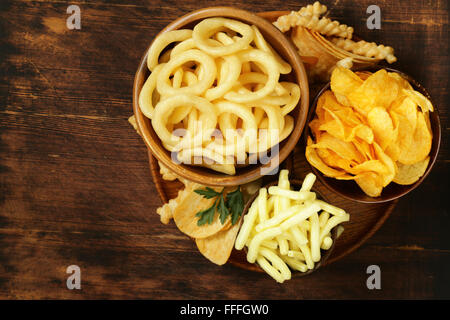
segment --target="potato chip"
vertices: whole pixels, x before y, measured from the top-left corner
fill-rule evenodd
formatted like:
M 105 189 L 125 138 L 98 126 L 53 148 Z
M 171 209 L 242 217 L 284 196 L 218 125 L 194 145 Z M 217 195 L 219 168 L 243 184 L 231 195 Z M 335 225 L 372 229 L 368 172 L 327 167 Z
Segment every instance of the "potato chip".
M 363 161 L 372 160 L 374 159 L 374 153 L 370 144 L 365 141 L 355 138 L 353 142 L 352 142 L 355 147 L 365 160 Z
M 405 94 L 410 98 L 421 108 L 422 112 L 429 112 L 427 111 L 433 112 L 433 106 L 429 100 L 423 95 L 421 93 L 411 89 L 404 89 L 401 91 Z
M 221 265 L 225 264 L 228 260 L 231 254 L 238 231 L 240 226 L 240 221 L 227 230 L 222 230 L 215 234 L 205 238 L 199 239 L 195 239 L 196 244 L 200 252 L 209 260 L 217 265 Z
M 384 153 L 381 147 L 375 142 L 374 141 L 373 147 L 374 145 L 375 154 L 378 159 L 382 162 L 386 169 L 386 172 L 383 174 L 379 174 L 382 179 L 382 186 L 384 187 L 388 185 L 393 179 L 395 176 L 397 169 L 396 165 L 392 159 Z
M 315 145 L 315 147 L 320 148 L 327 148 L 332 150 L 344 159 L 351 161 L 353 160 L 359 163 L 363 161 L 363 159 L 361 155 L 352 143 L 341 140 L 327 133 L 323 133 L 319 141 Z
M 397 136 L 394 143 L 390 147 L 388 154 L 390 154 L 394 160 L 398 160 L 400 156 L 401 151 L 409 149 L 412 143 L 413 136 L 417 125 L 417 106 L 410 98 L 406 97 L 398 106 L 394 106 L 389 112 L 394 123 L 397 127 Z
M 337 119 L 330 121 L 326 122 L 323 124 L 319 126 L 319 130 L 324 131 L 325 131 L 329 134 L 339 139 L 346 140 L 345 129 L 344 125 L 342 123 L 338 117 Z
M 388 76 L 389 76 L 397 81 L 397 82 L 400 87 L 401 88 L 411 90 L 413 90 L 412 86 L 411 86 L 407 80 L 403 78 L 400 74 L 393 72 L 388 72 Z
M 346 97 L 352 92 L 356 90 L 364 83 L 362 79 L 355 74 L 350 70 L 342 67 L 338 67 L 333 70 L 331 77 L 330 85 L 332 90 L 336 97 L 338 102 L 344 105 L 349 105 L 348 101 Z
M 375 141 L 380 145 L 383 150 L 391 143 L 394 136 L 394 128 L 392 120 L 388 112 L 384 108 L 380 107 L 374 107 L 368 114 L 367 118 L 369 125 L 372 129 L 375 136 Z
M 338 67 L 333 70 L 331 78 L 331 89 L 324 92 L 318 100 L 316 117 L 309 123 L 315 142 L 309 137 L 305 154 L 309 163 L 327 176 L 340 180 L 354 180 L 367 195 L 376 198 L 389 183 L 397 181 L 401 184 L 411 184 L 418 180 L 425 172 L 432 143 L 432 133 L 429 113 L 434 110 L 431 102 L 423 95 L 413 89 L 409 82 L 397 73 L 388 72 L 382 69 L 375 73 L 365 72 L 355 72 Z
M 359 78 L 363 80 L 366 80 L 372 73 L 368 71 L 359 71 L 355 72 L 356 76 L 357 74 Z
M 386 70 L 382 69 L 367 78 L 362 85 L 357 88 L 357 89 L 350 92 L 347 97 L 352 107 L 354 107 L 357 111 L 366 116 L 371 109 L 375 107 L 379 107 L 388 108 L 398 95 L 399 87 L 396 80 L 388 76 Z
M 312 165 L 324 174 L 330 177 L 345 176 L 346 172 L 341 170 L 337 170 L 327 166 L 317 154 L 314 147 L 312 146 L 313 144 L 312 140 L 308 137 L 308 146 L 307 144 L 305 155 L 309 163 Z
M 425 172 L 427 168 L 429 163 L 430 157 L 428 157 L 423 160 L 414 164 L 410 165 L 405 165 L 401 163 L 397 163 L 398 169 L 395 177 L 393 181 L 394 182 L 401 185 L 410 185 L 416 182 L 422 177 Z
M 356 176 L 355 181 L 366 194 L 371 197 L 377 197 L 381 195 L 382 188 L 381 180 L 377 174 L 373 172 L 366 172 Z
M 192 238 L 206 238 L 220 231 L 228 225 L 226 221 L 223 225 L 220 221 L 218 212 L 217 212 L 212 223 L 199 226 L 197 224 L 198 218 L 196 215 L 198 212 L 206 209 L 213 205 L 215 199 L 207 199 L 193 191 L 202 185 L 195 184 L 197 187 L 192 185 L 186 186 L 188 190 L 188 194 L 178 205 L 173 211 L 173 218 L 179 230 Z M 222 191 L 218 188 L 212 188 L 217 191 Z
M 414 133 L 408 148 L 402 149 L 398 157 L 398 161 L 404 164 L 413 164 L 417 162 L 421 161 L 426 158 L 429 153 L 431 149 L 432 141 L 432 135 L 427 125 L 424 114 L 418 111 L 417 116 L 417 125 L 415 129 Z
M 344 159 L 340 157 L 334 152 L 331 150 L 323 148 L 317 148 L 316 151 L 319 156 L 324 162 L 326 164 L 331 167 L 340 168 L 345 170 L 346 171 L 350 171 L 355 163 L 351 161 Z

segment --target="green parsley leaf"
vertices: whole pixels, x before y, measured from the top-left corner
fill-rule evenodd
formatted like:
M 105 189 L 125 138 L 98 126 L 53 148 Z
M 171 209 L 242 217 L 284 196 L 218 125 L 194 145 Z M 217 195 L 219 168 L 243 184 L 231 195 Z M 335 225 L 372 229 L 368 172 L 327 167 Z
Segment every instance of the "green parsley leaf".
M 219 193 L 211 188 L 206 186 L 205 190 L 199 189 L 193 190 L 198 194 L 203 196 L 204 198 L 209 199 L 216 198 L 216 199 L 213 205 L 207 209 L 199 212 L 195 215 L 200 218 L 197 223 L 200 226 L 206 224 L 206 223 L 211 224 L 214 220 L 216 209 L 219 213 L 219 218 L 222 224 L 224 224 L 227 218 L 227 217 L 231 215 L 231 221 L 233 226 L 238 220 L 242 214 L 244 206 L 243 196 L 241 192 L 239 187 L 234 191 L 227 194 L 225 199 L 223 195 L 225 188 Z
M 239 219 L 243 211 L 244 205 L 243 195 L 242 194 L 240 190 L 240 186 L 236 190 L 227 194 L 226 206 L 230 209 L 231 213 L 231 220 L 233 226 Z
M 218 206 L 218 211 L 220 215 L 219 217 L 222 224 L 224 224 L 226 219 L 229 215 L 230 214 L 228 209 L 225 205 L 225 203 L 223 195 L 220 195 Z
M 198 189 L 194 190 L 194 192 L 201 195 L 207 199 L 210 199 L 216 197 L 222 193 L 220 193 L 216 192 L 216 191 L 209 187 L 206 187 L 206 190 Z
M 200 218 L 199 219 L 197 222 L 197 226 L 201 226 L 207 223 L 208 221 L 208 224 L 211 224 L 214 218 L 215 213 L 216 209 L 216 205 L 217 199 L 213 204 L 212 206 L 205 210 L 199 212 L 195 215 Z

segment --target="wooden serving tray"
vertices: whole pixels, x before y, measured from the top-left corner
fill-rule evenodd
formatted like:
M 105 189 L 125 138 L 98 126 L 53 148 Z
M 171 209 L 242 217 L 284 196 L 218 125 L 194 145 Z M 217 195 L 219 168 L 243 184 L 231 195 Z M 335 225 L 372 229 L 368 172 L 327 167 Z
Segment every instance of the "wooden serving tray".
M 314 187 L 326 197 L 332 204 L 344 209 L 350 214 L 350 221 L 342 225 L 345 229 L 341 236 L 337 239 L 333 251 L 330 256 L 322 265 L 327 265 L 340 259 L 357 249 L 377 231 L 388 217 L 396 205 L 397 200 L 389 202 L 370 204 L 355 202 L 344 198 L 334 193 L 327 188 L 317 179 Z M 160 197 L 164 203 L 177 196 L 179 190 L 185 187 L 179 180 L 172 181 L 163 180 L 160 171 L 159 164 L 155 157 L 148 150 L 149 161 L 152 177 Z M 299 143 L 282 166 L 287 167 L 290 171 L 290 178 L 303 180 L 304 176 L 308 173 L 312 171 L 310 166 L 306 160 L 304 153 L 305 150 L 304 139 L 300 138 Z M 244 251 L 233 250 L 228 262 L 242 268 L 255 271 L 261 271 L 255 265 L 247 262 Z M 273 11 L 259 13 L 257 14 L 273 23 L 280 15 L 289 13 L 289 11 Z M 323 84 L 309 84 L 311 101 Z
M 370 204 L 360 203 L 348 200 L 335 194 L 329 190 L 317 179 L 314 185 L 332 204 L 344 209 L 350 214 L 350 221 L 342 225 L 345 229 L 341 236 L 337 239 L 334 249 L 329 258 L 324 263 L 324 265 L 337 261 L 358 248 L 378 230 L 390 214 L 396 205 L 397 201 L 388 202 L 379 204 Z M 180 189 L 184 188 L 183 184 L 177 180 L 173 181 L 163 180 L 159 170 L 158 161 L 153 156 L 148 151 L 151 174 L 160 197 L 165 204 L 168 200 L 176 197 Z M 287 167 L 293 166 L 290 173 L 290 178 L 295 178 L 303 180 L 304 176 L 312 170 L 304 157 L 304 145 L 298 145 L 290 157 L 285 161 L 293 161 Z M 233 250 L 232 254 L 228 262 L 234 265 L 247 269 L 256 271 L 258 269 L 253 265 L 248 263 L 242 251 Z

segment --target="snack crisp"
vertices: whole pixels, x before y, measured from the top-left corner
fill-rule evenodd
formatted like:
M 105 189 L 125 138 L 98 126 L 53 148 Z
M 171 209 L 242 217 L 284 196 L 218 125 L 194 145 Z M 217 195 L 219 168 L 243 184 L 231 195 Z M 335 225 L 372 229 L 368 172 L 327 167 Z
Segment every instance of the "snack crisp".
M 295 83 L 280 80 L 280 76 L 291 72 L 292 67 L 280 57 L 265 39 L 257 27 L 232 19 L 217 17 L 202 20 L 194 26 L 193 30 L 183 29 L 165 32 L 156 38 L 149 49 L 147 65 L 151 73 L 145 82 L 139 96 L 139 106 L 143 114 L 149 119 L 164 148 L 171 152 L 180 163 L 199 165 L 230 175 L 236 174 L 236 165 L 250 164 L 249 158 L 267 151 L 288 137 L 294 128 L 294 118 L 289 114 L 297 105 L 300 99 L 300 87 Z
M 291 270 L 303 272 L 313 269 L 322 258 L 322 252 L 330 249 L 333 243 L 331 232 L 333 228 L 350 219 L 350 215 L 343 210 L 317 198 L 316 193 L 311 190 L 316 179 L 315 175 L 311 173 L 307 174 L 299 190 L 292 188 L 289 178 L 289 170 L 280 170 L 278 185 L 260 189 L 258 195 L 249 208 L 248 213 L 244 216 L 243 223 L 235 242 L 235 249 L 240 250 L 247 246 L 247 262 L 256 263 L 275 280 L 281 283 L 291 278 Z
M 307 161 L 325 175 L 340 180 L 354 180 L 368 196 L 377 197 L 388 184 L 392 182 L 404 185 L 415 183 L 424 173 L 428 164 L 432 141 L 432 134 L 430 126 L 429 113 L 434 110 L 430 101 L 420 93 L 414 90 L 408 82 L 398 74 L 382 69 L 372 74 L 366 73 L 355 73 L 346 68 L 336 67 L 331 76 L 331 89 L 324 92 L 318 100 L 314 118 L 309 124 L 313 137 L 308 137 L 306 153 Z

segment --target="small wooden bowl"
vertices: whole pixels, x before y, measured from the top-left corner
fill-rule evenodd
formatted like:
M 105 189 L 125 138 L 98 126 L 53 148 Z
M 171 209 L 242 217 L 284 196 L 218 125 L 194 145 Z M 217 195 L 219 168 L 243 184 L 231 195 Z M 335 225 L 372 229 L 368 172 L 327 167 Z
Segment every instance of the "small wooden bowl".
M 300 277 L 308 275 L 320 268 L 330 256 L 334 248 L 337 237 L 337 227 L 334 227 L 331 231 L 331 237 L 333 241 L 332 246 L 327 250 L 321 250 L 321 261 L 314 263 L 314 268 L 309 270 L 305 272 L 295 271 L 291 269 L 292 273 L 292 277 Z M 243 257 L 240 259 L 247 264 L 244 268 L 254 271 L 265 273 L 263 269 L 259 267 L 257 263 L 252 264 L 248 263 L 246 259 L 247 247 L 244 247 L 244 249 L 240 251 Z M 243 218 L 247 214 L 252 204 L 255 200 L 259 194 L 259 192 L 257 192 L 249 199 L 244 207 L 242 215 Z M 303 181 L 296 179 L 290 179 L 291 187 L 294 187 L 296 191 L 301 188 Z M 317 198 L 329 202 L 325 196 L 314 188 L 310 189 L 317 194 Z M 278 185 L 278 181 L 274 181 L 267 184 L 263 187 L 267 189 L 272 186 Z
M 383 189 L 380 197 L 371 197 L 365 194 L 354 181 L 343 181 L 328 177 L 314 167 L 310 165 L 313 172 L 326 187 L 345 198 L 358 202 L 365 203 L 381 203 L 397 199 L 407 194 L 419 186 L 430 172 L 437 158 L 439 150 L 441 138 L 441 129 L 438 111 L 434 103 L 434 112 L 430 112 L 430 121 L 432 133 L 432 145 L 429 156 L 430 160 L 427 168 L 423 176 L 413 184 L 409 185 L 400 185 L 392 182 Z M 431 97 L 424 87 L 410 76 L 400 71 L 390 68 L 378 66 L 358 71 L 364 71 L 375 72 L 381 69 L 385 69 L 389 72 L 395 72 L 399 74 L 409 82 L 413 88 L 421 93 L 431 101 Z M 309 124 L 315 116 L 315 111 L 319 97 L 326 91 L 330 89 L 330 83 L 327 83 L 318 93 L 314 99 L 311 106 L 306 127 L 305 129 L 303 142 L 306 147 L 307 137 L 311 135 Z
M 294 118 L 294 128 L 290 136 L 279 144 L 279 163 L 285 160 L 294 148 L 300 138 L 306 122 L 309 104 L 309 90 L 306 72 L 302 62 L 293 44 L 274 26 L 268 21 L 263 18 L 243 10 L 227 7 L 210 7 L 191 12 L 179 18 L 163 29 L 160 33 L 185 28 L 192 28 L 201 20 L 211 17 L 223 17 L 235 19 L 251 25 L 257 26 L 267 41 L 292 67 L 292 72 L 288 75 L 282 75 L 281 79 L 294 82 L 300 86 L 301 94 L 301 99 L 298 106 L 290 113 Z M 143 85 L 149 74 L 146 63 L 148 48 L 141 60 L 134 79 L 133 96 L 133 109 L 139 131 L 144 141 L 154 156 L 172 171 L 182 177 L 198 183 L 209 185 L 224 186 L 240 185 L 257 179 L 262 176 L 263 169 L 270 167 L 270 162 L 266 164 L 257 164 L 236 168 L 236 175 L 228 175 L 219 173 L 203 167 L 177 164 L 171 160 L 171 154 L 163 147 L 159 138 L 154 130 L 149 119 L 144 116 L 139 107 L 138 102 L 139 94 Z

